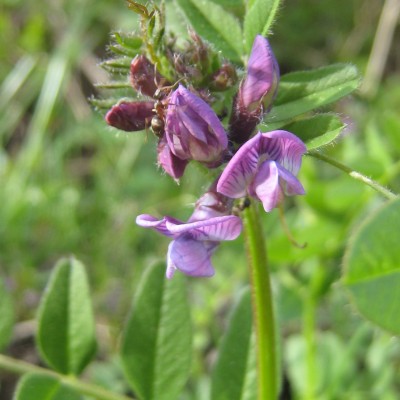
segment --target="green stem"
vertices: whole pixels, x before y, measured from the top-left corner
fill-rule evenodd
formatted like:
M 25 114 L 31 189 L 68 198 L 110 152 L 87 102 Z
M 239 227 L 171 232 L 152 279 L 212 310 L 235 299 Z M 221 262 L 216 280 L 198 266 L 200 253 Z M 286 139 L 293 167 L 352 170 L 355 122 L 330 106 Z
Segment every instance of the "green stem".
M 256 334 L 257 350 L 258 382 L 258 400 L 276 400 L 278 396 L 277 373 L 277 361 L 275 337 L 275 322 L 273 308 L 273 303 L 271 286 L 266 254 L 265 239 L 263 234 L 257 209 L 257 204 L 252 204 L 243 211 L 244 221 L 244 230 L 246 241 L 246 245 L 249 263 L 250 281 L 252 294 L 253 316 Z
M 348 174 L 352 178 L 364 183 L 372 188 L 384 196 L 389 199 L 394 199 L 398 197 L 398 196 L 375 181 L 348 167 L 331 158 L 316 151 L 312 150 L 306 153 L 310 156 L 326 162 L 332 165 Z
M 63 375 L 59 373 L 19 360 L 0 354 L 0 368 L 11 372 L 20 375 L 27 373 L 37 373 L 43 375 L 52 377 L 56 379 L 61 383 L 85 395 L 90 396 L 98 400 L 132 400 L 132 398 L 122 395 L 116 394 L 96 385 L 82 381 L 75 377 Z

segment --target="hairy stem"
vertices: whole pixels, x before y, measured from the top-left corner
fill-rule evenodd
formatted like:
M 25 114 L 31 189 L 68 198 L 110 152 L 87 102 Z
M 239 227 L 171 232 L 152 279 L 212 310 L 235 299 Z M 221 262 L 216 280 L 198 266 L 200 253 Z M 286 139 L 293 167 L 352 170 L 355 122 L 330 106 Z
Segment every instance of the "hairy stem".
M 64 385 L 76 390 L 80 393 L 94 398 L 98 400 L 132 400 L 132 398 L 111 392 L 99 386 L 90 383 L 84 382 L 73 376 L 67 376 L 35 365 L 0 354 L 0 369 L 6 370 L 18 375 L 22 375 L 26 373 L 36 373 L 54 378 Z
M 258 381 L 258 400 L 276 400 L 278 396 L 276 343 L 272 293 L 266 253 L 265 240 L 262 230 L 256 204 L 252 204 L 244 210 L 244 228 L 249 267 L 252 296 L 253 317 L 256 334 L 257 351 Z
M 381 194 L 385 197 L 389 199 L 394 199 L 398 197 L 397 195 L 392 192 L 375 181 L 358 172 L 335 160 L 328 156 L 322 154 L 316 151 L 311 150 L 305 154 L 326 162 L 335 167 L 343 171 L 353 178 L 369 186 Z

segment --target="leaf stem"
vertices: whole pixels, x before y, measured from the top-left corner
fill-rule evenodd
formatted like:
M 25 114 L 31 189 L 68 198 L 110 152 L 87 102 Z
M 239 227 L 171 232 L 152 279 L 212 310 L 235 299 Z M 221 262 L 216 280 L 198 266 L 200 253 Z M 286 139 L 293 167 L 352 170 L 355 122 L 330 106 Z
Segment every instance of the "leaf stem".
M 20 360 L 0 354 L 0 369 L 6 370 L 18 375 L 22 375 L 26 373 L 37 373 L 43 375 L 52 377 L 56 379 L 61 383 L 85 395 L 90 396 L 98 400 L 132 400 L 132 398 L 111 392 L 99 386 L 90 383 L 84 382 L 73 376 L 64 375 Z
M 244 221 L 244 228 L 249 266 L 252 296 L 253 318 L 256 332 L 257 354 L 258 378 L 258 400 L 276 400 L 278 395 L 277 374 L 277 365 L 275 323 L 273 308 L 273 303 L 271 286 L 266 253 L 265 241 L 256 204 L 253 203 L 243 211 Z
M 337 161 L 330 157 L 313 150 L 310 150 L 305 154 L 326 162 L 335 167 L 343 171 L 353 178 L 369 186 L 381 194 L 388 199 L 394 199 L 399 196 L 397 195 L 381 185 L 375 181 Z

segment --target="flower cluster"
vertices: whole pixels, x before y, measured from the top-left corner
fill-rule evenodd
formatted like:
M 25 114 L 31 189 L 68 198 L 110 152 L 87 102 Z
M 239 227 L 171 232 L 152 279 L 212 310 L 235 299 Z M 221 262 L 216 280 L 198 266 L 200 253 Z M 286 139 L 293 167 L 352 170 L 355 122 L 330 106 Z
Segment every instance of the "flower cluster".
M 285 196 L 304 194 L 304 189 L 297 177 L 306 148 L 303 142 L 292 133 L 282 130 L 254 133 L 258 124 L 271 107 L 277 92 L 279 81 L 279 67 L 268 41 L 259 34 L 255 39 L 245 74 L 234 97 L 227 130 L 212 107 L 213 99 L 211 92 L 225 89 L 233 84 L 237 75 L 233 66 L 225 62 L 211 76 L 208 88 L 193 85 L 204 81 L 199 68 L 192 72 L 192 81 L 183 78 L 190 72 L 188 54 L 203 66 L 207 64 L 207 49 L 199 37 L 192 32 L 191 36 L 198 46 L 198 51 L 189 51 L 185 56 L 176 54 L 174 58 L 177 71 L 182 73 L 179 80 L 186 83 L 171 84 L 144 55 L 137 56 L 131 63 L 130 80 L 132 87 L 147 99 L 140 101 L 122 101 L 111 108 L 105 117 L 108 124 L 124 131 L 135 131 L 151 128 L 158 138 L 158 165 L 175 180 L 181 178 L 188 163 L 193 160 L 209 168 L 216 168 L 227 163 L 219 177 L 196 203 L 193 214 L 186 223 L 168 216 L 161 219 L 145 214 L 138 216 L 136 221 L 141 227 L 151 228 L 172 239 L 168 251 L 166 276 L 171 279 L 176 269 L 190 276 L 212 276 L 214 272 L 210 257 L 221 241 L 233 240 L 240 234 L 242 227 L 241 219 L 233 213 L 234 199 L 248 196 L 261 201 L 266 213 L 278 206 Z

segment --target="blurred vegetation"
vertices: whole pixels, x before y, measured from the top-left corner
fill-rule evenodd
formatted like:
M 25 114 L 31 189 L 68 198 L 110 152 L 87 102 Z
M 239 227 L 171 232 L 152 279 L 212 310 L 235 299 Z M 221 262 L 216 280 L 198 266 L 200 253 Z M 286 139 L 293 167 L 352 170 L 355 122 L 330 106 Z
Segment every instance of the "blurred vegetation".
M 107 81 L 107 75 L 97 64 L 108 56 L 109 34 L 115 30 L 129 31 L 137 27 L 137 17 L 124 3 L 101 0 L 39 1 L 2 0 L 0 17 L 0 215 L 0 277 L 4 278 L 13 297 L 19 323 L 16 333 L 33 327 L 23 322 L 32 319 L 51 268 L 61 256 L 73 254 L 87 264 L 102 343 L 98 362 L 88 372 L 99 383 L 124 390 L 117 362 L 104 362 L 113 355 L 138 279 L 149 264 L 166 256 L 167 240 L 134 225 L 136 214 L 147 213 L 185 218 L 191 213 L 191 206 L 208 183 L 193 164 L 179 186 L 156 169 L 155 140 L 150 132 L 126 134 L 107 127 L 100 114 L 89 105 L 88 98 L 98 93 L 94 83 Z M 314 369 L 318 399 L 398 399 L 400 394 L 400 343 L 356 315 L 340 283 L 341 260 L 345 242 L 354 226 L 382 202 L 378 195 L 329 166 L 306 157 L 300 177 L 308 194 L 287 205 L 286 219 L 296 240 L 307 245 L 304 249 L 294 247 L 283 232 L 277 212 L 263 216 L 273 270 L 285 350 L 283 360 L 293 398 L 307 398 L 305 342 L 315 342 L 316 365 Z M 283 73 L 341 61 L 354 63 L 365 73 L 384 1 L 368 0 L 296 0 L 283 4 L 271 41 Z M 358 93 L 336 105 L 335 109 L 349 124 L 337 146 L 327 149 L 327 153 L 400 193 L 400 66 L 399 29 L 398 25 L 377 92 L 371 96 Z M 217 274 L 213 279 L 189 280 L 195 327 L 196 359 L 185 399 L 203 399 L 208 383 L 207 373 L 215 357 L 215 347 L 225 326 L 227 312 L 236 294 L 248 281 L 243 243 L 241 239 L 233 243 L 224 243 L 214 258 Z M 10 385 L 5 378 L 0 390 L 0 399 L 9 399 Z M 170 19 L 184 30 L 184 25 L 169 2 Z M 9 351 L 28 358 L 24 351 L 18 353 L 18 334 Z

